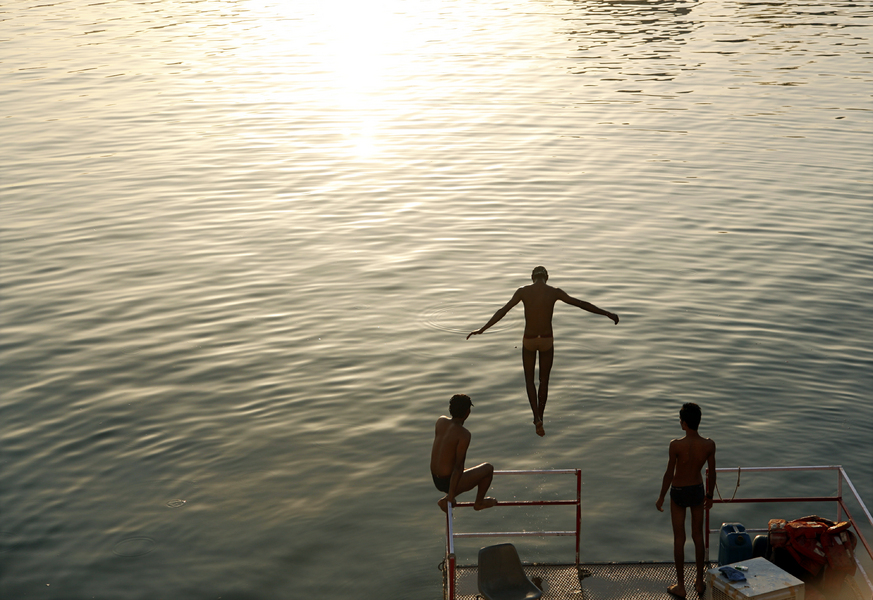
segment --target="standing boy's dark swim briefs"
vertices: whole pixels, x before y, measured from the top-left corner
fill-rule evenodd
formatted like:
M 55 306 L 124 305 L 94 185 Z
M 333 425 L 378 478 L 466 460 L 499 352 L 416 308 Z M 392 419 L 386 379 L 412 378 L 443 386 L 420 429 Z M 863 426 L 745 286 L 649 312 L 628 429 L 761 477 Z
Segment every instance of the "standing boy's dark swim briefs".
M 703 503 L 705 498 L 705 489 L 703 483 L 695 485 L 680 487 L 672 486 L 670 492 L 670 497 L 677 505 L 684 508 L 697 506 Z
M 446 478 L 438 477 L 432 473 L 433 480 L 435 485 L 438 490 L 445 493 L 449 492 L 451 478 L 449 477 Z

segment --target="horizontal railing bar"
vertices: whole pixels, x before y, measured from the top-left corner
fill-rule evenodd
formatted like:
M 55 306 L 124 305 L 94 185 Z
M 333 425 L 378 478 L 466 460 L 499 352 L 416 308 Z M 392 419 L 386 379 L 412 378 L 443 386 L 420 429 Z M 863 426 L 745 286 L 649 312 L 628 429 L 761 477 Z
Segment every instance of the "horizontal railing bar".
M 839 465 L 824 465 L 822 466 L 792 466 L 770 467 L 720 467 L 715 469 L 717 473 L 738 471 L 747 472 L 783 471 L 823 470 L 843 470 Z
M 551 537 L 568 536 L 576 536 L 576 531 L 540 531 L 538 532 L 494 532 L 464 533 L 455 533 L 453 537 L 458 538 L 496 537 L 530 537 L 534 536 L 538 537 L 553 536 Z
M 783 502 L 788 503 L 811 502 L 818 502 L 831 501 L 838 502 L 842 499 L 837 496 L 826 496 L 824 497 L 782 497 L 760 498 L 752 498 L 716 499 L 712 500 L 714 504 L 749 503 L 768 503 Z
M 748 533 L 768 533 L 770 529 L 762 528 L 745 528 L 744 531 Z M 716 529 L 715 529 L 710 532 L 711 533 L 717 533 L 720 531 Z
M 497 474 L 519 475 L 524 474 L 575 474 L 579 469 L 551 469 L 549 470 L 496 470 L 492 473 Z
M 576 505 L 579 503 L 575 500 L 559 500 L 555 501 L 498 501 L 496 506 L 525 506 L 564 505 Z M 470 507 L 474 506 L 474 502 L 470 502 L 460 502 L 453 505 L 456 507 Z

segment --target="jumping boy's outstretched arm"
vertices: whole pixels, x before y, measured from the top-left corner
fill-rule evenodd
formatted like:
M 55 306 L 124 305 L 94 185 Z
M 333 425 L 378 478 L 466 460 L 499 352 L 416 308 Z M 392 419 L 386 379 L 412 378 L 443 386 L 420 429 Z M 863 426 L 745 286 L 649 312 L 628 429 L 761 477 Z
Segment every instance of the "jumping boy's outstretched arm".
M 473 335 L 479 335 L 502 319 L 511 309 L 521 301 L 521 288 L 519 288 L 513 295 L 509 302 L 497 311 L 486 324 L 481 328 L 468 334 L 467 339 L 468 339 Z
M 615 322 L 613 323 L 618 325 L 619 317 L 614 313 L 601 309 L 589 302 L 577 299 L 570 296 L 565 292 L 559 288 L 557 291 L 559 299 L 566 303 L 583 309 L 589 312 L 606 316 Z

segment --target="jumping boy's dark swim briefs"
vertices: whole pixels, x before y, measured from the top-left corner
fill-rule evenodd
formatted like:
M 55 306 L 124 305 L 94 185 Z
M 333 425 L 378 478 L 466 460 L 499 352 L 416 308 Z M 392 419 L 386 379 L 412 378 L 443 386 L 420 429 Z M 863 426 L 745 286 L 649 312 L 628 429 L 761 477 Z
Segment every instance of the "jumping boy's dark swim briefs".
M 435 485 L 438 490 L 445 493 L 449 492 L 451 477 L 442 478 L 444 477 L 438 477 L 432 473 L 433 480 Z
M 695 485 L 680 487 L 672 486 L 670 492 L 670 497 L 677 505 L 684 508 L 697 506 L 703 503 L 705 498 L 705 489 L 703 483 Z

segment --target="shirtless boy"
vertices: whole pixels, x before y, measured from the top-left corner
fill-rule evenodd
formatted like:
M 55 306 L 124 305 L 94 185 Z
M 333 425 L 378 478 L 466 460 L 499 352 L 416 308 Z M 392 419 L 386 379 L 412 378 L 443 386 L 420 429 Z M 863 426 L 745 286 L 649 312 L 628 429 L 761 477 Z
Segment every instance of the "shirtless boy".
M 684 438 L 671 440 L 669 447 L 669 459 L 656 507 L 661 513 L 668 487 L 670 491 L 671 518 L 674 537 L 674 557 L 678 583 L 668 586 L 668 592 L 677 597 L 685 598 L 684 569 L 685 522 L 686 508 L 691 509 L 691 529 L 695 552 L 696 570 L 695 590 L 702 599 L 705 588 L 703 579 L 704 569 L 704 549 L 703 528 L 704 508 L 708 509 L 712 507 L 716 480 L 715 459 L 716 446 L 713 440 L 700 436 L 697 430 L 701 419 L 701 408 L 695 403 L 685 403 L 680 411 L 680 424 L 685 433 Z M 708 468 L 707 485 L 704 489 L 701 471 L 705 463 Z
M 464 470 L 464 462 L 471 438 L 471 434 L 463 425 L 470 413 L 472 404 L 470 397 L 464 394 L 455 394 L 450 401 L 450 413 L 452 417 L 441 416 L 436 422 L 430 467 L 434 483 L 438 490 L 447 494 L 437 503 L 445 513 L 448 501 L 455 504 L 455 496 L 479 486 L 473 508 L 479 510 L 495 506 L 498 500 L 485 495 L 491 483 L 494 470 L 492 464 L 486 463 Z
M 548 393 L 548 383 L 554 355 L 552 323 L 553 310 L 557 299 L 590 312 L 606 316 L 618 324 L 619 319 L 616 314 L 603 310 L 588 302 L 573 298 L 562 290 L 548 285 L 548 274 L 544 266 L 537 266 L 533 271 L 531 277 L 533 283 L 516 290 L 509 302 L 496 312 L 482 328 L 469 334 L 467 340 L 473 335 L 479 335 L 499 321 L 516 305 L 520 302 L 524 304 L 525 324 L 522 355 L 527 394 L 533 414 L 533 420 L 538 436 L 544 436 L 543 415 Z M 539 353 L 539 391 L 534 380 L 534 372 L 537 355 Z

